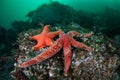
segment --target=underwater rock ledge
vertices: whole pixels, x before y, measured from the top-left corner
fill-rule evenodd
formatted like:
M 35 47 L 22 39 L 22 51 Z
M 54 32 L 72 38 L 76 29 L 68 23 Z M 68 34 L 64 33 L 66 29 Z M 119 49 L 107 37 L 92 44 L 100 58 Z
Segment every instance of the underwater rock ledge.
M 101 34 L 96 34 L 98 35 L 93 35 L 89 37 L 86 38 L 82 37 L 76 37 L 74 38 L 79 40 L 78 41 L 86 44 L 93 48 L 93 52 L 88 52 L 84 50 L 72 47 L 72 59 L 70 67 L 68 73 L 68 80 L 118 80 L 119 77 L 117 72 L 116 71 L 116 70 L 120 64 L 120 59 L 118 55 L 117 54 L 117 49 L 115 45 L 108 39 Z M 17 67 L 18 63 L 22 63 L 36 56 L 49 47 L 47 47 L 43 48 L 38 51 L 32 51 L 32 47 L 37 43 L 35 41 L 31 41 L 28 36 L 32 36 L 37 34 L 40 33 L 41 29 L 30 29 L 30 30 L 23 32 L 20 33 L 18 38 L 16 42 L 19 46 L 19 48 L 13 50 L 12 52 L 15 54 L 14 57 L 16 60 L 15 66 L 13 71 L 10 73 L 14 80 L 62 80 L 65 78 L 63 74 L 64 63 L 63 50 L 59 51 L 56 55 L 48 59 L 36 64 L 26 68 L 22 68 L 22 69 Z M 79 32 L 82 33 L 86 33 L 85 30 L 80 29 Z M 67 31 L 67 27 L 65 27 L 66 29 Z M 55 26 L 54 28 L 56 28 Z

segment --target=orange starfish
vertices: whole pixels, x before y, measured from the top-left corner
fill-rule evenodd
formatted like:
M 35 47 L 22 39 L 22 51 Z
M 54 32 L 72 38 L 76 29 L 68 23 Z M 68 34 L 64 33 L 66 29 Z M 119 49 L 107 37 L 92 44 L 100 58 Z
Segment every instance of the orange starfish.
M 38 49 L 42 48 L 46 46 L 51 46 L 53 43 L 53 38 L 57 35 L 58 35 L 61 30 L 59 30 L 55 32 L 50 32 L 50 30 L 48 28 L 49 25 L 48 25 L 44 26 L 44 27 L 43 31 L 39 34 L 32 37 L 30 36 L 31 41 L 32 40 L 36 40 L 37 42 L 37 44 L 31 49 L 36 50 L 40 50 Z

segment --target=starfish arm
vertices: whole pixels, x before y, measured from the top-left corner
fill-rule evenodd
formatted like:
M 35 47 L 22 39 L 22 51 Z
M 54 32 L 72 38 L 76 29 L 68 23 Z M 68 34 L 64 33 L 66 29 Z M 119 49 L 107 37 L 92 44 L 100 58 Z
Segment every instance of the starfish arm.
M 51 57 L 57 53 L 62 47 L 61 41 L 60 40 L 62 39 L 58 39 L 54 44 L 42 53 L 36 57 L 35 58 L 39 61 L 41 61 Z
M 76 36 L 80 36 L 80 33 L 76 31 L 69 31 L 67 34 L 72 37 Z
M 88 37 L 92 35 L 93 35 L 93 34 L 92 30 L 90 33 L 80 34 L 79 32 L 75 31 L 69 31 L 67 34 L 72 37 L 77 36 L 84 37 Z
M 37 61 L 37 60 L 33 58 L 29 60 L 28 61 L 18 65 L 18 67 L 23 68 L 28 67 L 38 62 Z
M 48 27 L 51 25 L 45 25 L 41 33 L 41 34 L 45 34 L 49 32 L 49 31 Z
M 88 37 L 94 34 L 93 33 L 92 31 L 89 33 L 82 34 L 83 37 Z
M 46 46 L 43 40 L 41 39 L 42 42 L 39 41 L 32 49 L 35 50 L 40 50 L 38 49 L 42 48 Z
M 21 64 L 18 66 L 22 68 L 27 67 L 34 64 L 38 62 L 40 62 L 51 57 L 57 53 L 62 47 L 62 45 L 59 41 L 57 42 L 46 50 L 37 56 L 30 60 L 28 60 L 28 61 Z
M 92 51 L 92 49 L 86 45 L 77 41 L 73 39 L 71 39 L 71 42 L 72 46 L 84 49 L 88 51 Z
M 53 32 L 49 32 L 48 34 L 49 38 L 53 38 L 58 35 L 60 35 L 58 34 L 62 31 L 60 30 Z
M 51 46 L 53 44 L 53 40 L 47 37 L 46 36 L 45 42 L 47 46 Z
M 66 45 L 65 43 L 64 48 L 64 75 L 67 76 L 67 73 L 69 69 L 71 61 L 71 46 L 70 45 Z
M 33 47 L 32 46 L 32 50 L 39 50 L 41 48 L 45 47 L 45 45 L 39 45 L 39 43 L 37 44 Z
M 40 34 L 33 36 L 29 36 L 29 39 L 33 40 L 37 40 L 38 38 L 39 36 L 40 38 Z

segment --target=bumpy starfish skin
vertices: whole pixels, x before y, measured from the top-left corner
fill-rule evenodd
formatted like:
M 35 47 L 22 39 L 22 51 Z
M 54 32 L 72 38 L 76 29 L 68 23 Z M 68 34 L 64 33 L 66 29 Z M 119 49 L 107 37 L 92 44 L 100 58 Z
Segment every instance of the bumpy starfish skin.
M 72 53 L 71 50 L 71 46 L 73 46 L 79 48 L 85 49 L 85 50 L 89 51 L 93 50 L 91 48 L 82 43 L 80 43 L 72 38 L 73 36 L 70 35 L 74 35 L 74 32 L 68 32 L 68 34 L 65 34 L 65 33 L 61 31 L 59 36 L 59 40 L 58 38 L 57 41 L 51 46 L 46 50 L 37 56 L 33 58 L 30 60 L 28 60 L 28 61 L 21 64 L 18 66 L 22 68 L 27 67 L 34 64 L 38 62 L 40 62 L 51 57 L 57 53 L 59 50 L 60 52 L 60 50 L 63 46 L 64 54 L 64 75 L 67 76 L 67 73 L 70 66 L 71 61 L 71 57 Z M 76 33 L 75 34 L 76 36 Z
M 50 32 L 48 28 L 49 25 L 46 25 L 41 33 L 32 37 L 30 37 L 30 39 L 38 41 L 37 42 L 37 43 L 33 48 L 33 50 L 38 50 L 43 47 L 47 46 L 51 46 L 53 43 L 53 38 L 57 35 L 58 35 L 61 30 L 59 30 L 55 32 Z

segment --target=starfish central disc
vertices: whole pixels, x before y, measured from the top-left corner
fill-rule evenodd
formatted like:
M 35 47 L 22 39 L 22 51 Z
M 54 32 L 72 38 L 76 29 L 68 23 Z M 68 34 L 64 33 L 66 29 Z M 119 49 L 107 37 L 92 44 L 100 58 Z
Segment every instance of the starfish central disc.
M 36 40 L 37 42 L 37 44 L 31 49 L 35 50 L 39 50 L 39 49 L 44 47 L 47 46 L 51 46 L 53 43 L 53 38 L 57 35 L 58 35 L 61 30 L 59 30 L 55 32 L 50 32 L 50 30 L 48 28 L 49 25 L 45 25 L 47 26 L 44 26 L 43 30 L 40 34 L 30 37 L 31 40 Z

